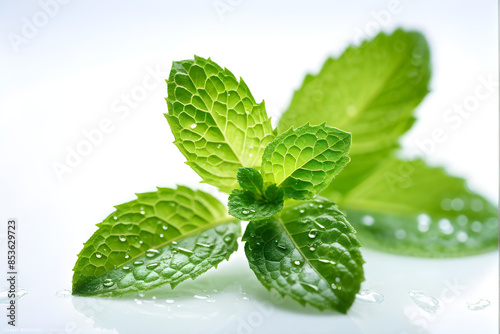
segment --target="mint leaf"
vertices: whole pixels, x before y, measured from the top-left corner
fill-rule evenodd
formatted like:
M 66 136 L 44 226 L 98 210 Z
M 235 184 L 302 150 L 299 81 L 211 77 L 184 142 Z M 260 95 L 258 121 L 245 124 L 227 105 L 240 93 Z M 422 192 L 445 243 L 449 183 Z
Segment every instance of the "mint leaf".
M 263 179 L 259 171 L 253 168 L 239 168 L 237 172 L 237 177 L 240 187 L 243 189 L 253 193 L 263 195 Z
M 238 220 L 227 216 L 224 206 L 212 196 L 201 191 L 195 191 L 178 185 L 178 189 L 160 188 L 155 192 L 137 194 L 138 199 L 116 206 L 116 211 L 109 215 L 104 221 L 96 226 L 100 227 L 85 244 L 74 267 L 73 286 L 73 294 L 84 296 L 114 296 L 151 289 L 169 283 L 172 287 L 189 278 L 194 278 L 228 258 L 238 248 L 236 239 L 240 234 L 240 226 Z
M 364 42 L 358 47 L 349 46 L 342 55 L 336 59 L 331 58 L 327 60 L 318 74 L 306 76 L 302 86 L 294 95 L 290 106 L 280 119 L 278 127 L 279 132 L 284 132 L 292 126 L 299 126 L 309 122 L 313 124 L 324 123 L 351 132 L 354 139 L 350 152 L 351 162 L 335 180 L 331 183 L 330 187 L 341 193 L 347 192 L 357 184 L 362 182 L 372 169 L 397 147 L 399 138 L 411 127 L 415 120 L 412 113 L 429 91 L 429 81 L 431 76 L 429 47 L 424 37 L 419 32 L 408 32 L 398 29 L 390 35 L 381 33 L 372 40 Z
M 283 208 L 284 198 L 283 191 L 273 184 L 267 187 L 265 191 L 263 189 L 264 185 L 262 176 L 258 171 L 252 168 L 240 168 L 237 173 L 237 177 L 240 185 L 244 190 L 234 189 L 229 196 L 228 206 L 230 215 L 242 220 L 258 220 L 268 218 L 279 212 Z
M 282 189 L 287 197 L 299 200 L 310 199 L 322 190 L 326 188 L 335 176 L 349 161 L 348 153 L 351 145 L 351 135 L 341 130 L 324 125 L 311 126 L 307 124 L 295 129 L 290 129 L 273 140 L 266 148 L 263 156 L 261 169 L 265 182 L 275 184 Z
M 187 163 L 200 175 L 204 182 L 218 187 L 221 191 L 228 192 L 237 187 L 236 173 L 239 167 L 249 167 L 260 168 L 262 154 L 266 146 L 274 137 L 272 126 L 265 109 L 264 102 L 256 103 L 246 84 L 241 78 L 239 82 L 230 71 L 222 68 L 210 60 L 195 56 L 194 60 L 174 61 L 168 81 L 168 93 L 167 102 L 169 113 L 165 114 L 175 139 L 175 144 L 187 159 Z
M 288 295 L 302 304 L 309 304 L 320 309 L 333 309 L 345 314 L 352 304 L 364 278 L 362 266 L 364 262 L 359 249 L 359 244 L 354 234 L 354 230 L 334 203 L 322 200 L 314 200 L 285 207 L 281 213 L 268 220 L 250 222 L 243 237 L 245 243 L 245 252 L 252 269 L 261 283 L 268 289 L 273 288 L 282 294 Z
M 342 198 L 341 206 L 358 233 L 358 237 L 364 246 L 405 255 L 432 257 L 449 257 L 471 255 L 498 249 L 498 215 L 497 208 L 483 197 L 469 190 L 464 180 L 450 175 L 442 168 L 430 167 L 422 160 L 405 161 L 394 157 L 384 161 L 365 181 L 353 189 Z M 325 191 L 323 195 L 334 198 L 335 194 Z
M 281 119 L 278 127 L 280 131 L 308 122 L 335 125 L 352 132 L 354 140 L 349 154 L 352 160 L 321 194 L 336 202 L 359 232 L 359 238 L 365 246 L 400 254 L 434 257 L 462 256 L 481 253 L 498 248 L 497 208 L 481 196 L 469 190 L 462 179 L 448 175 L 443 169 L 429 167 L 423 160 L 404 161 L 395 157 L 399 139 L 415 122 L 412 112 L 428 92 L 428 84 L 431 75 L 429 49 L 425 38 L 419 33 L 396 30 L 392 35 L 381 33 L 371 41 L 364 42 L 359 48 L 350 47 L 337 59 L 328 59 L 317 76 L 307 76 L 302 86 L 295 94 L 290 106 Z M 464 207 L 458 211 L 448 209 L 453 200 L 456 208 Z

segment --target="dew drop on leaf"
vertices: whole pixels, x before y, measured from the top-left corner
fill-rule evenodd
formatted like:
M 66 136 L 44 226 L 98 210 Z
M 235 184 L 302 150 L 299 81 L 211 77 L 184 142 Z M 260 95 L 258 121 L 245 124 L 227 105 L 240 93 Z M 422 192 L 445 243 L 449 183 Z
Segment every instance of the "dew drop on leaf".
M 146 266 L 146 268 L 150 270 L 154 269 L 159 266 L 159 263 L 155 262 L 156 263 L 151 263 Z
M 313 238 L 312 239 L 316 238 L 317 234 L 318 234 L 318 230 L 314 229 L 312 229 L 308 234 L 309 238 Z
M 103 282 L 103 286 L 106 287 L 110 287 L 114 285 L 114 281 L 111 279 L 105 279 Z

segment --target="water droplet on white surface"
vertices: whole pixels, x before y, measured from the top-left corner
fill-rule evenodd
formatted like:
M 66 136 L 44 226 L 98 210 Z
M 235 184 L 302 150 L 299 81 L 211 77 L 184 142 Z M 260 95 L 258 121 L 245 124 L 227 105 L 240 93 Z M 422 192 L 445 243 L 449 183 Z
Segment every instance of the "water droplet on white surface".
M 425 311 L 429 313 L 436 313 L 437 310 L 439 306 L 439 301 L 435 298 L 431 296 L 429 296 L 422 292 L 418 291 L 409 291 L 409 295 L 415 304 L 420 308 Z
M 467 308 L 472 311 L 477 311 L 482 310 L 491 305 L 489 300 L 481 299 L 480 299 L 468 304 L 467 303 Z
M 202 300 L 209 298 L 210 298 L 210 295 L 194 295 L 194 298 Z
M 384 300 L 384 296 L 378 292 L 367 289 L 365 289 L 361 291 L 356 295 L 356 300 L 362 303 L 369 304 L 381 304 Z
M 13 299 L 11 298 L 9 298 L 9 294 L 13 293 L 10 291 L 12 290 L 4 290 L 0 292 L 0 304 L 10 304 L 10 301 Z M 27 296 L 28 291 L 24 289 L 16 289 L 15 292 L 15 298 L 12 298 L 15 300 L 19 300 L 25 296 L 26 294 Z
M 176 301 L 175 300 L 171 299 L 166 299 L 165 303 L 166 302 L 168 304 L 172 304 Z
M 65 290 L 63 290 L 56 292 L 56 296 L 63 298 L 71 297 L 72 293 L 71 290 L 63 289 Z

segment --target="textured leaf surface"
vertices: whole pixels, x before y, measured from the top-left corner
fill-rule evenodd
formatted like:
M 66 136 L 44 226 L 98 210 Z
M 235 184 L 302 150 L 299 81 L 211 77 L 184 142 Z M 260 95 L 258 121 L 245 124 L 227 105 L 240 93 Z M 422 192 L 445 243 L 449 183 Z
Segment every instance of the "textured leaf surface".
M 195 56 L 195 60 L 174 61 L 168 81 L 168 92 L 167 103 L 169 112 L 166 116 L 175 138 L 175 143 L 187 159 L 187 163 L 202 177 L 203 181 L 217 187 L 223 191 L 228 192 L 237 187 L 236 173 L 239 167 L 249 167 L 260 168 L 262 154 L 266 146 L 274 137 L 273 130 L 265 109 L 264 102 L 257 104 L 243 80 L 238 81 L 230 71 L 222 68 L 212 61 Z
M 364 278 L 362 266 L 364 262 L 359 251 L 359 244 L 354 234 L 354 230 L 334 203 L 322 200 L 313 200 L 285 207 L 281 213 L 268 220 L 250 222 L 244 234 L 245 252 L 251 267 L 262 284 L 269 289 L 273 288 L 281 293 L 289 296 L 303 304 L 308 303 L 320 309 L 334 309 L 345 314 L 352 304 Z
M 422 160 L 405 161 L 395 158 L 387 160 L 361 184 L 353 189 L 342 199 L 341 206 L 358 233 L 358 237 L 364 246 L 401 254 L 431 257 L 446 257 L 472 255 L 498 249 L 498 208 L 481 196 L 469 190 L 463 179 L 451 176 L 441 168 L 430 167 Z M 328 191 L 322 194 L 328 196 Z
M 351 135 L 341 130 L 323 125 L 311 126 L 306 124 L 296 129 L 290 129 L 276 138 L 266 147 L 262 160 L 262 173 L 266 182 L 273 183 L 280 187 L 289 198 L 300 200 L 312 198 L 319 192 L 327 187 L 335 176 L 349 161 L 348 153 L 351 145 Z
M 73 294 L 87 296 L 93 295 L 104 296 L 114 296 L 151 289 L 168 283 L 173 287 L 184 280 L 197 277 L 230 256 L 237 248 L 236 238 L 240 235 L 240 226 L 238 220 L 227 216 L 224 206 L 209 194 L 180 186 L 176 189 L 158 188 L 157 192 L 138 194 L 136 200 L 116 206 L 116 210 L 101 223 L 96 226 L 100 227 L 85 244 L 74 267 L 73 286 Z
M 412 113 L 428 92 L 428 86 L 430 78 L 430 55 L 428 45 L 424 37 L 420 33 L 397 30 L 389 36 L 382 32 L 372 40 L 365 42 L 358 47 L 350 47 L 337 59 L 330 58 L 325 63 L 319 74 L 306 76 L 301 88 L 294 94 L 291 104 L 280 120 L 278 127 L 279 132 L 284 132 L 292 126 L 300 126 L 308 122 L 315 124 L 325 123 L 352 133 L 353 143 L 350 153 L 351 161 L 339 176 L 331 183 L 330 187 L 343 193 L 348 191 L 358 183 L 363 181 L 365 173 L 370 173 L 373 167 L 381 161 L 383 156 L 391 153 L 392 149 L 398 145 L 398 140 L 411 126 L 415 120 Z
M 237 175 L 240 186 L 243 190 L 239 189 L 235 189 L 230 193 L 228 204 L 229 214 L 239 219 L 248 221 L 251 220 L 259 220 L 268 218 L 281 211 L 284 203 L 284 196 L 283 191 L 274 184 L 268 186 L 264 191 L 264 184 L 262 176 L 256 169 L 250 168 L 239 168 Z
M 484 252 L 498 248 L 498 221 L 497 208 L 479 195 L 468 190 L 463 179 L 448 175 L 443 169 L 430 167 L 421 160 L 406 162 L 394 157 L 398 140 L 414 123 L 413 110 L 427 94 L 430 75 L 430 61 L 428 45 L 423 36 L 418 33 L 396 30 L 392 35 L 380 34 L 371 41 L 365 42 L 358 48 L 350 47 L 337 59 L 328 59 L 320 73 L 315 76 L 307 76 L 302 86 L 295 94 L 290 107 L 280 121 L 278 129 L 282 131 L 309 121 L 314 124 L 324 122 L 352 132 L 353 142 L 350 152 L 351 162 L 321 194 L 338 203 L 356 229 L 364 246 L 401 254 L 434 257 L 444 257 L 470 255 Z M 450 209 L 451 203 L 461 210 Z

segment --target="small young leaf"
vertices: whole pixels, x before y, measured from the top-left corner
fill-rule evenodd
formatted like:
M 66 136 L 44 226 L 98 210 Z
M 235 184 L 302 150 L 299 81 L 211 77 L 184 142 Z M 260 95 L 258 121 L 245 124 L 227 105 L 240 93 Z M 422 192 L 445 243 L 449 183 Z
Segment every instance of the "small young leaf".
M 266 145 L 274 138 L 274 133 L 263 102 L 258 105 L 243 80 L 238 81 L 230 71 L 222 68 L 210 60 L 195 56 L 194 60 L 174 61 L 168 81 L 168 92 L 167 103 L 169 112 L 165 115 L 175 138 L 175 143 L 186 158 L 188 163 L 202 178 L 203 182 L 211 184 L 228 193 L 238 186 L 236 175 L 238 168 L 243 167 L 260 168 L 262 154 Z
M 263 179 L 259 171 L 253 168 L 239 168 L 237 172 L 237 177 L 240 187 L 243 189 L 253 193 L 263 195 Z
M 265 181 L 276 185 L 282 189 L 287 197 L 298 200 L 310 199 L 327 187 L 334 177 L 349 161 L 348 153 L 351 145 L 351 134 L 323 124 L 315 126 L 306 124 L 296 129 L 290 129 L 273 140 L 266 148 L 264 152 L 261 169 Z
M 236 219 L 227 216 L 224 206 L 212 196 L 201 191 L 194 191 L 186 187 L 180 186 L 176 189 L 160 188 L 155 192 L 137 194 L 137 200 L 116 206 L 116 210 L 101 223 L 96 226 L 100 227 L 85 244 L 74 267 L 73 286 L 73 294 L 84 296 L 114 296 L 151 289 L 168 283 L 173 287 L 187 279 L 196 277 L 228 258 L 237 248 L 236 238 L 240 235 L 240 224 Z
M 283 191 L 274 185 L 270 185 L 266 190 L 264 196 L 258 195 L 249 191 L 235 189 L 230 193 L 228 204 L 229 214 L 239 219 L 248 221 L 253 220 L 259 220 L 271 217 L 282 210 L 284 201 L 283 195 Z
M 345 314 L 352 304 L 364 278 L 363 265 L 364 261 L 359 250 L 360 246 L 354 234 L 354 230 L 334 203 L 323 200 L 314 200 L 286 206 L 281 213 L 268 220 L 250 222 L 244 234 L 245 252 L 252 269 L 261 283 L 268 289 L 275 288 L 278 292 L 289 296 L 303 304 L 307 303 L 320 309 L 333 309 Z

